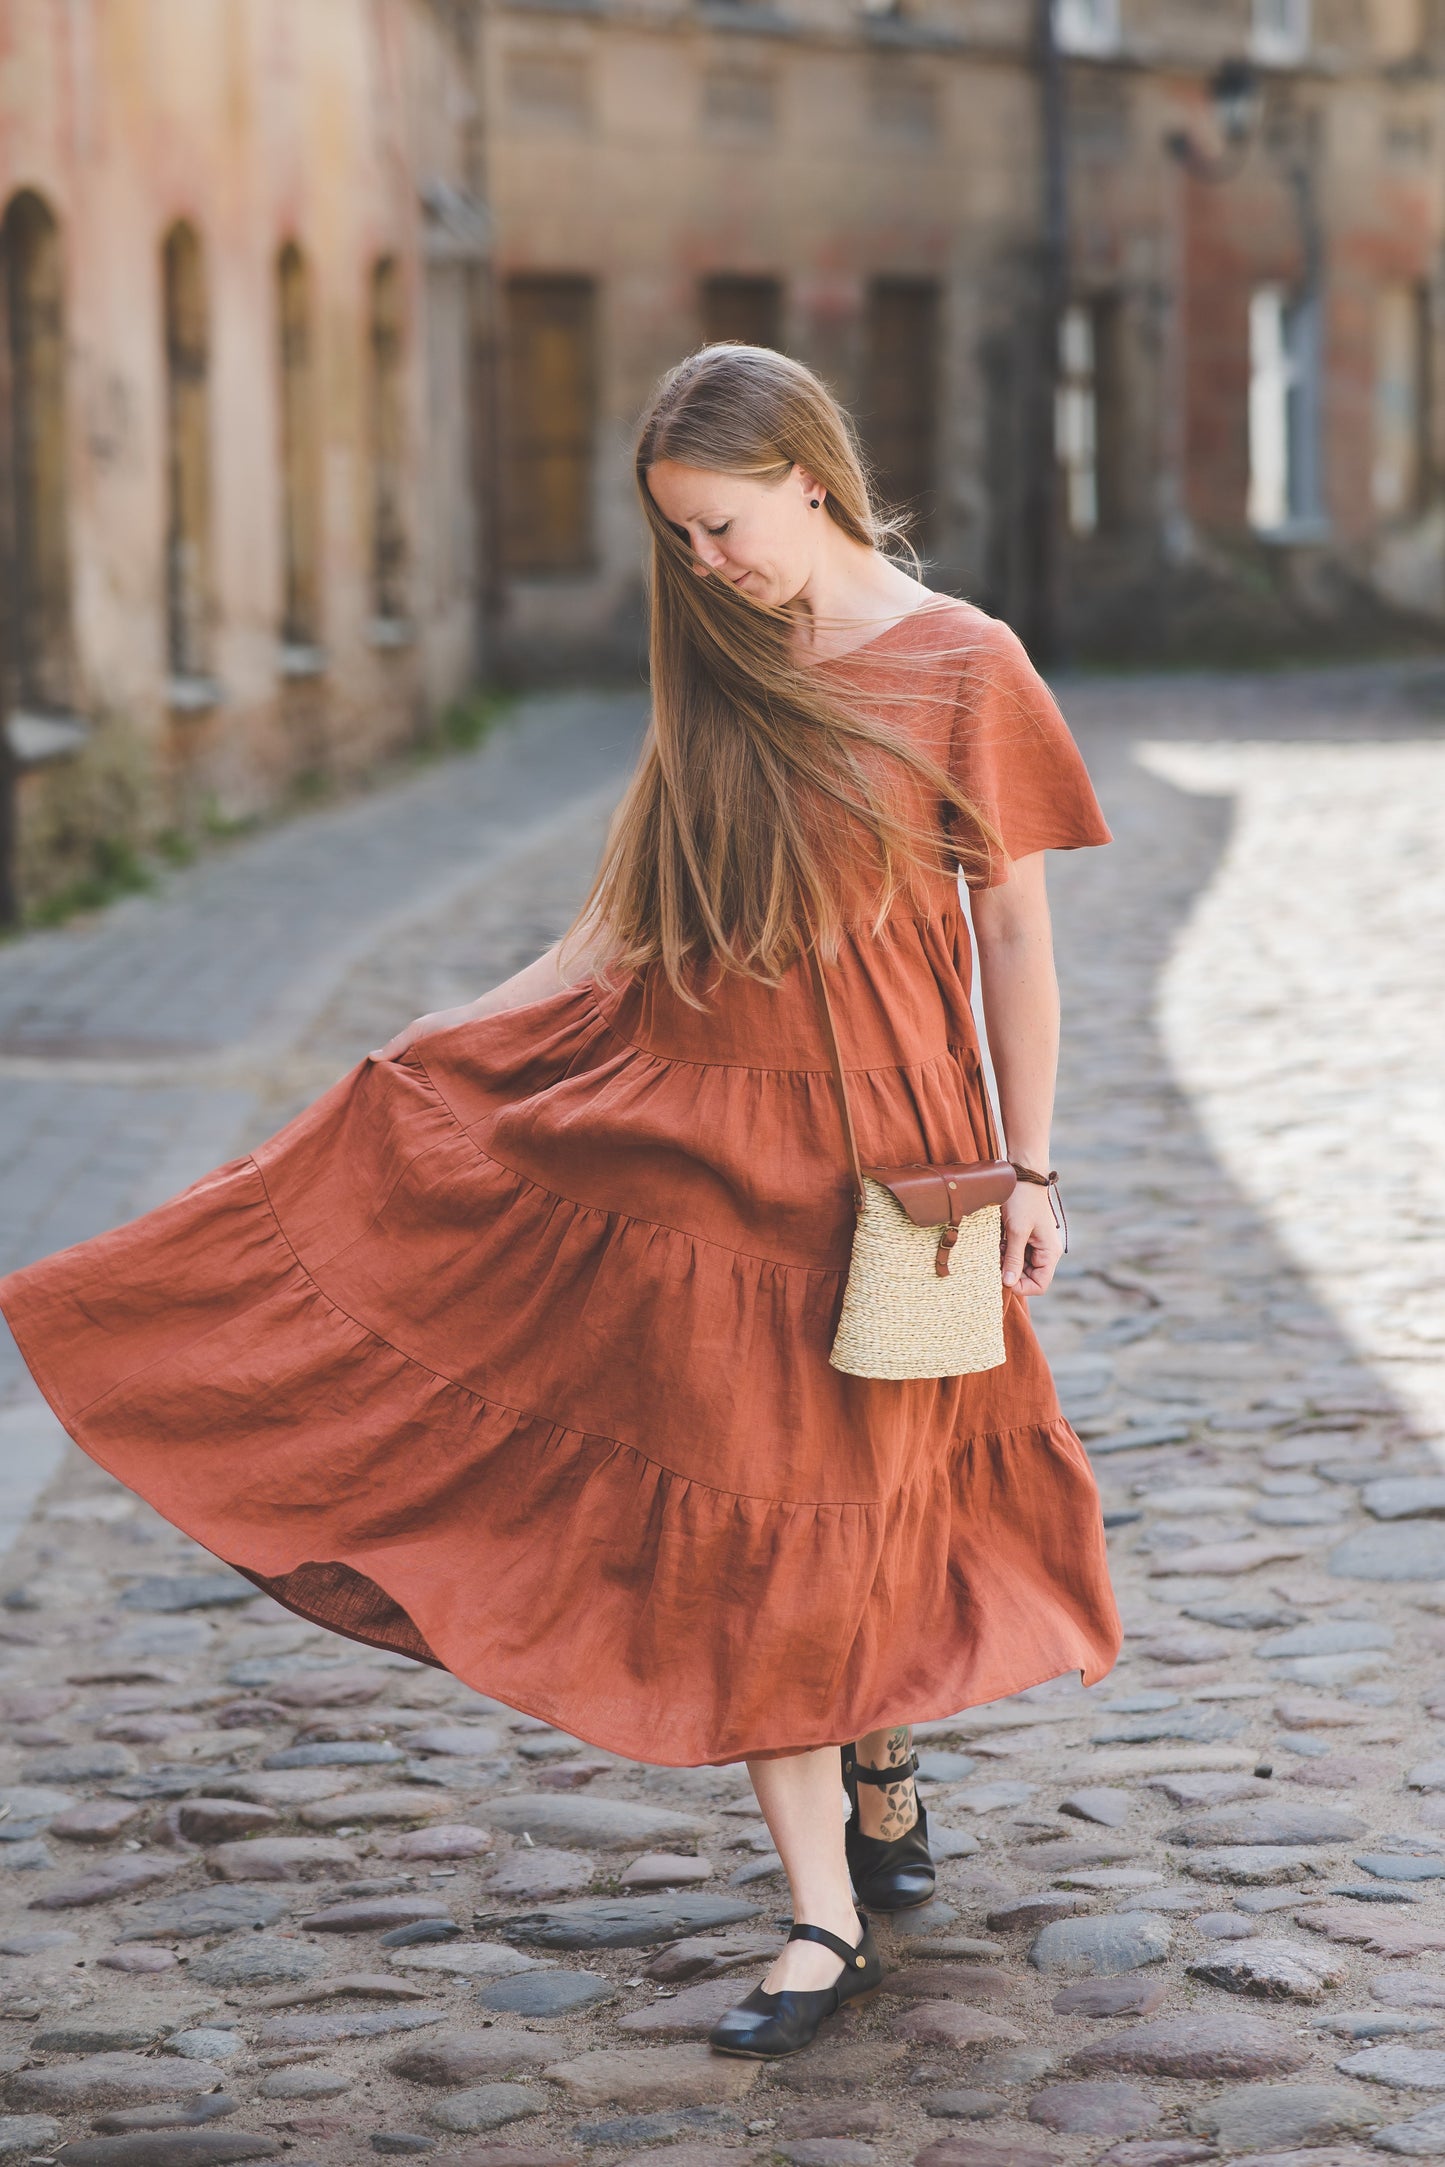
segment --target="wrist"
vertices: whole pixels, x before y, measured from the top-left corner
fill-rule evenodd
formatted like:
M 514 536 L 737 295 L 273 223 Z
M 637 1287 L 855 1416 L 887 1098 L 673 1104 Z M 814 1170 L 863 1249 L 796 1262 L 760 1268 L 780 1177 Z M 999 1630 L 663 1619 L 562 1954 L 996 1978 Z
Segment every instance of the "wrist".
M 1048 1172 L 1053 1165 L 1048 1140 L 1021 1140 L 1017 1142 L 1010 1138 L 1006 1150 L 1006 1156 L 1011 1163 L 1020 1164 L 1038 1172 Z

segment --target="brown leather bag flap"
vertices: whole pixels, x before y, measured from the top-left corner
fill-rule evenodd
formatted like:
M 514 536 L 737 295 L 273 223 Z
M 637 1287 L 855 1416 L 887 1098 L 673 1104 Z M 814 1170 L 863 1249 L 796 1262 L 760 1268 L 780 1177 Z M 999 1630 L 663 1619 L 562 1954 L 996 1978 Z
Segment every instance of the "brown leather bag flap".
M 922 1163 L 884 1168 L 865 1166 L 862 1172 L 888 1189 L 917 1226 L 933 1227 L 954 1222 L 990 1204 L 1001 1204 L 1017 1185 L 1017 1175 L 1007 1161 L 977 1161 L 957 1164 Z

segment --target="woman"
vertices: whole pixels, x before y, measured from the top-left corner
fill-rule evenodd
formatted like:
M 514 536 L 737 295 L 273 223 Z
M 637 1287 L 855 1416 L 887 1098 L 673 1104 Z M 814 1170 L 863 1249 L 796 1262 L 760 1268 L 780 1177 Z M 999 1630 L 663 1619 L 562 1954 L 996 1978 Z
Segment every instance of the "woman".
M 773 351 L 721 345 L 690 357 L 661 385 L 641 428 L 636 473 L 651 540 L 652 727 L 589 896 L 564 941 L 470 1006 L 420 1017 L 266 1143 L 138 1221 L 11 1275 L 0 1301 L 40 1385 L 77 1442 L 188 1532 L 294 1609 L 343 1633 L 440 1663 L 484 1691 L 622 1755 L 668 1765 L 745 1761 L 789 1880 L 795 1926 L 763 1982 L 711 2034 L 723 2052 L 792 2053 L 881 1972 L 865 1910 L 921 1903 L 934 1884 L 908 1726 L 1076 1669 L 1097 1680 L 1119 1648 L 1094 1488 L 1026 1318 L 1061 1251 L 1047 1190 L 1024 1178 L 1004 1208 L 1005 1363 L 972 1376 L 890 1383 L 842 1375 L 827 1359 L 854 1228 L 847 1158 L 808 946 L 825 966 L 864 1159 L 881 1162 L 990 1156 L 957 866 L 967 869 L 1008 1156 L 1029 1174 L 1045 1173 L 1058 1028 L 1042 852 L 1109 840 L 1082 763 L 1052 700 L 1003 626 L 925 588 L 887 552 L 846 418 L 816 377 Z

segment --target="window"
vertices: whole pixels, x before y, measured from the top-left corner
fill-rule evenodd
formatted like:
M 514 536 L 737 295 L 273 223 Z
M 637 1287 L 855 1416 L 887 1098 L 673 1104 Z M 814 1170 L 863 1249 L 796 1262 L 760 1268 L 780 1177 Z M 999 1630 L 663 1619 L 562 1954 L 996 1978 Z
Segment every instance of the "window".
M 1267 64 L 1292 66 L 1307 57 L 1311 38 L 1311 0 L 1253 0 L 1251 51 L 1256 61 Z
M 1120 43 L 1120 0 L 1054 0 L 1053 23 L 1055 40 L 1062 51 L 1086 55 L 1112 53 Z
M 886 278 L 873 281 L 867 297 L 866 370 L 862 421 L 879 494 L 889 507 L 906 509 L 913 517 L 913 540 L 926 541 L 935 522 L 940 313 L 938 286 L 934 281 Z
M 870 117 L 876 129 L 899 144 L 931 144 L 939 132 L 939 100 L 937 83 L 890 55 L 876 58 L 870 73 Z
M 407 617 L 407 549 L 403 510 L 404 436 L 402 295 L 399 271 L 395 259 L 385 258 L 374 266 L 370 284 L 369 356 L 370 438 L 372 464 L 371 531 L 372 616 L 380 624 L 401 624 Z
M 1381 59 L 1392 60 L 1415 57 L 1420 52 L 1424 39 L 1425 24 L 1422 0 L 1375 0 L 1374 19 L 1376 49 Z
M 64 710 L 70 696 L 70 607 L 63 275 L 59 226 L 40 196 L 25 190 L 12 198 L 0 223 L 0 662 L 5 705 L 45 712 Z
M 316 437 L 313 337 L 309 271 L 297 245 L 286 244 L 277 263 L 282 487 L 282 643 L 300 657 L 318 646 L 320 633 L 319 528 L 319 467 Z
M 1098 420 L 1097 352 L 1094 310 L 1088 304 L 1075 304 L 1064 310 L 1059 329 L 1058 377 L 1055 398 L 1055 444 L 1062 475 L 1065 518 L 1069 531 L 1078 537 L 1093 534 L 1099 527 Z
M 1378 299 L 1372 496 L 1375 510 L 1385 520 L 1407 517 L 1423 509 L 1427 495 L 1429 427 L 1429 294 L 1424 286 L 1402 283 L 1384 289 Z
M 581 56 L 532 52 L 511 54 L 507 59 L 505 111 L 510 121 L 534 127 L 575 133 L 587 129 L 591 116 L 591 86 L 586 64 Z
M 773 132 L 776 116 L 776 87 L 773 75 L 756 69 L 731 66 L 709 69 L 702 78 L 702 120 L 708 134 L 727 136 L 764 136 Z
M 774 348 L 781 346 L 782 292 L 779 282 L 771 278 L 721 275 L 703 280 L 701 291 L 702 334 L 705 344 L 729 341 Z
M 513 572 L 561 572 L 587 569 L 593 558 L 593 474 L 595 423 L 594 297 L 591 280 L 568 277 L 517 277 L 508 282 L 505 384 L 507 456 L 504 499 L 504 556 Z
M 209 337 L 203 253 L 196 231 L 183 221 L 168 232 L 161 251 L 166 375 L 166 586 L 168 662 L 173 678 L 204 678 L 208 664 L 210 585 Z
M 1249 521 L 1260 532 L 1283 530 L 1319 518 L 1317 308 L 1309 296 L 1292 296 L 1279 286 L 1267 286 L 1253 292 L 1249 313 Z

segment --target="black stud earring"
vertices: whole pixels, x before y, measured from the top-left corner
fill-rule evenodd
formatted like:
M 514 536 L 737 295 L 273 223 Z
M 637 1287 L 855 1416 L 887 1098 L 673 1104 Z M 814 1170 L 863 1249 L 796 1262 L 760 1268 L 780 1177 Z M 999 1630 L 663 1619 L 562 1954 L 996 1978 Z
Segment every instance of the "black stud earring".
M 816 509 L 820 507 L 821 500 L 816 497 L 810 500 L 810 507 Z

